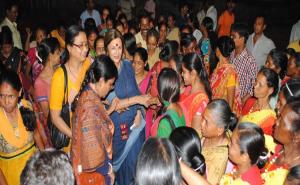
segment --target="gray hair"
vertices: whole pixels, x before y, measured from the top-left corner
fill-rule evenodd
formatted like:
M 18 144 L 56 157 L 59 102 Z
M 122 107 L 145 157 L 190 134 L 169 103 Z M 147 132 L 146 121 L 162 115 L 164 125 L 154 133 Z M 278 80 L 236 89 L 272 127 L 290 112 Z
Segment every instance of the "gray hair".
M 27 162 L 25 167 L 22 172 L 20 179 L 22 185 L 74 185 L 75 180 L 74 179 L 73 170 L 69 158 L 66 153 L 62 151 L 52 150 L 53 149 L 35 153 Z

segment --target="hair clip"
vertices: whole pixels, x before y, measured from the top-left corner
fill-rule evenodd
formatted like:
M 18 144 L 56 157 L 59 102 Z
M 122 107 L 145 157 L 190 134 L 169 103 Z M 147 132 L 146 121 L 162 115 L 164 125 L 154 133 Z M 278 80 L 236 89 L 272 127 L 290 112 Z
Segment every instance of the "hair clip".
M 262 156 L 258 157 L 262 160 L 264 160 L 268 159 L 269 156 L 267 155 Z
M 200 163 L 200 166 L 195 169 L 194 170 L 194 171 L 198 171 L 204 164 L 203 162 L 201 165 Z
M 40 56 L 39 57 L 37 50 L 35 54 L 35 55 L 38 59 L 41 63 L 43 61 Z
M 170 102 L 164 100 L 163 103 L 164 106 L 167 107 L 170 105 Z
M 288 83 L 285 84 L 287 89 L 289 93 L 292 97 L 294 96 L 288 85 Z

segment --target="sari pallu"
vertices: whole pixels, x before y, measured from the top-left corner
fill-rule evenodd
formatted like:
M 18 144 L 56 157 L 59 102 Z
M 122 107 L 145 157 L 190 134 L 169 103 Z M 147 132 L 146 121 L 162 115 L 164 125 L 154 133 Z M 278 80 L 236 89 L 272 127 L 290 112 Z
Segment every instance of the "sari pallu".
M 214 185 L 220 182 L 220 180 L 224 174 L 226 170 L 226 168 L 228 161 L 228 149 L 229 139 L 228 142 L 218 146 L 213 146 L 203 147 L 201 151 L 202 155 L 204 156 L 206 167 L 206 177 L 209 182 Z M 201 142 L 203 146 L 204 141 L 205 137 L 201 137 L 203 138 Z
M 228 102 L 227 92 L 227 88 L 229 88 L 228 83 L 231 79 L 229 78 L 234 78 L 235 84 L 234 83 L 235 89 L 234 100 L 233 107 L 231 107 L 232 111 L 238 116 L 239 116 L 242 109 L 242 105 L 240 96 L 239 87 L 239 83 L 238 76 L 234 67 L 232 64 L 218 64 L 217 68 L 214 71 L 212 75 L 210 80 L 210 84 L 211 86 L 213 99 L 223 99 L 227 101 Z
M 153 121 L 152 117 L 153 119 L 153 110 L 152 112 L 151 108 L 147 108 L 149 109 L 146 109 L 145 121 L 146 121 L 145 131 L 146 137 L 147 139 L 150 135 L 150 131 L 152 126 Z M 150 85 L 150 84 L 152 77 L 151 73 L 148 73 L 146 77 L 139 83 L 139 89 L 141 93 L 142 94 L 144 95 L 148 93 Z
M 258 125 L 263 129 L 264 133 L 268 135 L 272 135 L 273 131 L 273 128 L 272 128 L 275 123 L 276 119 L 276 112 L 271 109 L 266 109 L 254 111 L 251 110 L 254 105 L 256 101 L 256 98 L 251 98 L 247 100 L 243 108 L 242 113 L 240 120 L 240 122 L 250 122 L 254 123 Z
M 149 78 L 148 86 L 148 90 L 144 91 L 145 90 L 145 86 L 142 87 L 141 91 L 143 94 L 143 91 L 150 94 L 153 97 L 158 97 L 158 93 L 157 84 L 158 76 L 162 69 L 163 69 L 163 65 L 161 61 L 157 61 L 159 62 L 156 62 L 149 72 L 146 78 Z M 146 116 L 146 125 L 145 129 L 146 137 L 147 138 L 150 136 L 151 128 L 155 119 L 157 118 L 157 114 L 160 108 L 160 106 L 157 106 L 155 109 L 150 107 L 147 109 Z
M 226 174 L 223 175 L 220 181 L 219 185 L 262 185 L 263 183 L 263 181 L 261 177 L 259 168 L 255 165 L 251 167 L 247 170 L 247 171 L 240 175 L 239 179 L 235 177 L 234 174 L 235 173 L 237 169 L 235 167 L 230 173 Z
M 266 146 L 270 152 L 274 152 L 276 144 L 274 141 L 272 136 L 273 132 L 273 127 L 275 123 L 276 119 L 276 114 L 274 110 L 270 109 L 266 109 L 254 111 L 250 111 L 254 105 L 256 101 L 256 98 L 251 98 L 246 101 L 246 102 L 243 108 L 241 117 L 239 122 L 250 122 L 256 124 L 261 127 L 263 131 L 265 136 L 265 140 Z
M 158 96 L 158 92 L 157 85 L 158 76 L 162 69 L 164 68 L 163 65 L 162 61 L 158 61 L 151 69 L 149 72 L 151 76 L 150 87 L 150 92 L 151 96 L 157 97 Z
M 194 116 L 198 113 L 203 113 L 209 101 L 207 95 L 202 92 L 197 92 L 199 93 L 194 93 L 190 94 L 182 99 L 179 103 L 181 106 L 183 110 L 186 122 L 186 126 L 191 127 L 192 120 Z
M 0 108 L 0 119 L 1 123 L 0 132 L 0 167 L 9 185 L 20 185 L 20 176 L 22 171 L 25 166 L 27 161 L 35 151 L 35 148 L 33 138 L 33 134 L 27 131 L 24 124 L 20 113 L 18 109 L 18 124 L 17 131 L 11 124 L 5 115 L 2 108 Z
M 280 185 L 284 184 L 286 178 L 289 172 L 289 166 L 286 164 L 281 165 L 277 165 L 275 162 L 280 155 L 282 155 L 282 147 L 279 145 L 277 145 L 274 153 L 268 160 L 263 169 L 261 169 L 261 176 L 264 181 L 264 185 Z
M 127 108 L 129 109 L 120 113 L 114 111 L 110 116 L 110 117 L 114 124 L 115 130 L 113 138 L 113 164 L 116 177 L 116 184 L 123 185 L 130 185 L 134 180 L 135 173 L 135 169 L 137 158 L 142 146 L 145 139 L 145 135 L 144 126 L 136 128 L 131 129 L 134 120 L 138 109 L 140 105 L 133 105 Z M 138 87 L 136 82 L 133 68 L 131 62 L 125 60 L 121 62 L 121 66 L 119 70 L 118 78 L 115 83 L 115 86 L 113 91 L 108 94 L 107 100 L 110 102 L 116 97 L 120 99 L 126 99 L 135 96 L 140 95 L 140 91 Z

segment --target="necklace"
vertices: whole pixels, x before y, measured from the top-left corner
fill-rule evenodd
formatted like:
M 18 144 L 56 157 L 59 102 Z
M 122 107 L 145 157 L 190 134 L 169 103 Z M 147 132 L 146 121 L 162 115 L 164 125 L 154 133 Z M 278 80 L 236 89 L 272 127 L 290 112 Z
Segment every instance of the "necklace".
M 11 122 L 15 135 L 17 138 L 20 138 L 20 133 L 18 123 L 15 123 Z M 4 112 L 5 117 L 9 122 L 9 119 L 7 115 L 5 110 L 2 108 L 3 113 Z
M 265 105 L 259 106 L 257 102 L 257 99 L 254 104 L 251 108 L 249 112 L 252 113 L 253 112 L 260 111 L 267 108 L 267 106 Z
M 279 152 L 280 153 L 275 154 L 270 158 L 268 163 L 266 165 L 264 169 L 265 174 L 266 173 L 270 171 L 275 170 L 278 168 L 287 168 L 288 170 L 287 165 L 285 165 L 279 166 L 275 164 L 275 163 L 279 157 L 283 154 L 283 150 Z

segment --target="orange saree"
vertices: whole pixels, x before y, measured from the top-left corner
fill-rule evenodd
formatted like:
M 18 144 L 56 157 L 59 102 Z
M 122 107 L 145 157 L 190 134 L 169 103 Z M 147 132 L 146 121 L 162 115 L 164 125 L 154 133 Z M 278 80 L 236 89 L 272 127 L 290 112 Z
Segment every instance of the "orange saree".
M 238 116 L 239 116 L 242 108 L 241 105 L 242 105 L 240 96 L 239 87 L 239 82 L 237 73 L 233 65 L 231 64 L 223 63 L 219 63 L 213 73 L 210 80 L 211 87 L 212 91 L 213 99 L 223 99 L 227 101 L 228 103 L 228 97 L 227 88 L 233 87 L 234 85 L 235 89 L 233 107 L 231 107 L 232 111 Z

